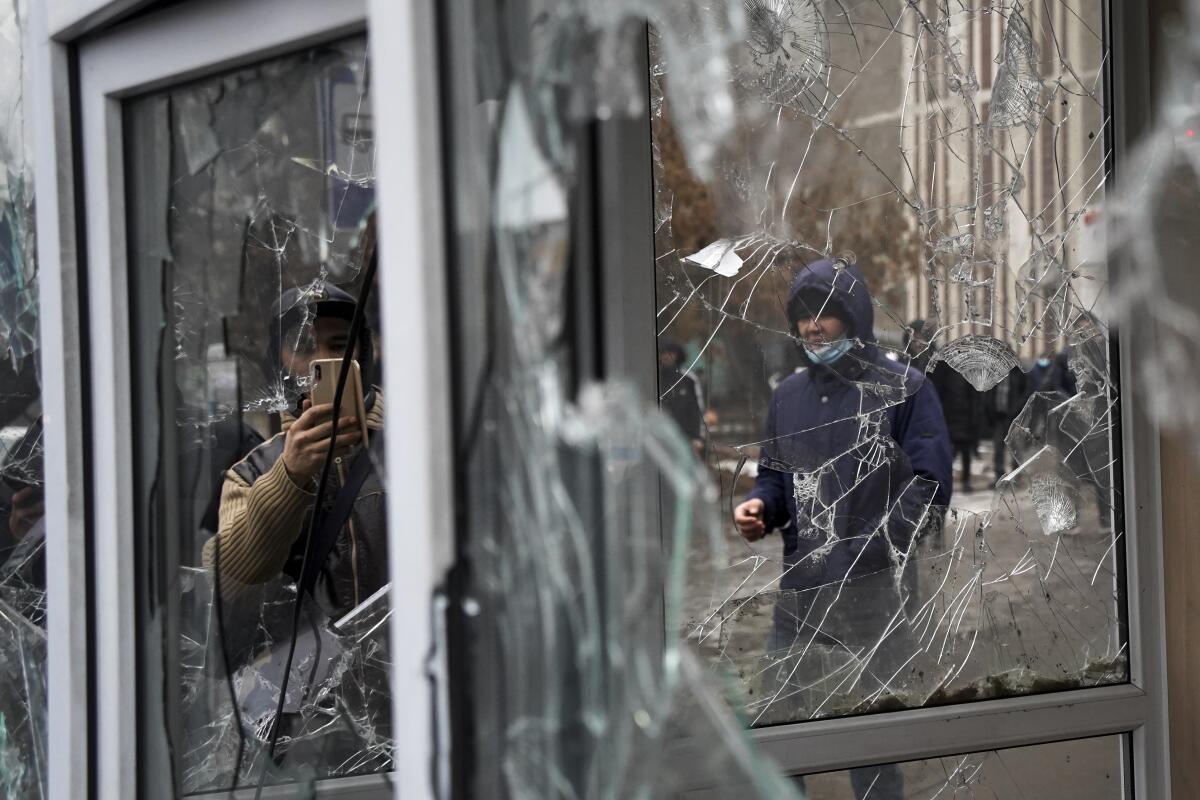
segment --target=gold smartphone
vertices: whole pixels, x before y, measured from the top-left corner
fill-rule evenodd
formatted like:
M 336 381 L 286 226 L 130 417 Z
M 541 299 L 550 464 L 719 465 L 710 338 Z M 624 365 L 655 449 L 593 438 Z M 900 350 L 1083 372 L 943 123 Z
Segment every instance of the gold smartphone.
M 313 360 L 310 364 L 310 399 L 314 405 L 333 403 L 343 360 L 339 358 Z M 355 416 L 362 435 L 362 446 L 368 446 L 368 431 L 366 423 L 367 417 L 359 363 L 353 359 L 349 362 L 350 370 L 346 382 L 341 405 L 347 411 L 338 416 Z

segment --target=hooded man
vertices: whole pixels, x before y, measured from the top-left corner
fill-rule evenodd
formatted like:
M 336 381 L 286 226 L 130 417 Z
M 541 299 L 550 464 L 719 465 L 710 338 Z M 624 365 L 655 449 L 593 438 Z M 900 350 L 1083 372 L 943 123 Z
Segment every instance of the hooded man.
M 840 675 L 862 672 L 852 691 L 868 694 L 891 680 L 914 651 L 906 626 L 894 620 L 913 598 L 915 573 L 910 560 L 918 534 L 936 521 L 952 496 L 951 447 L 936 391 L 920 372 L 883 356 L 875 342 L 872 295 L 851 255 L 820 261 L 801 269 L 791 288 L 786 311 L 791 333 L 800 339 L 810 367 L 781 381 L 771 400 L 756 485 L 733 514 L 741 536 L 752 542 L 775 530 L 782 531 L 784 567 L 769 646 L 778 690 L 767 689 L 771 703 L 800 702 L 804 714 L 816 712 L 811 685 L 829 695 L 840 680 L 828 674 L 843 664 L 850 669 Z M 898 769 L 885 767 L 855 770 L 851 777 L 858 797 L 900 798 L 903 784 Z
M 222 584 L 232 588 L 265 583 L 284 574 L 299 581 L 305 539 L 321 469 L 329 447 L 332 428 L 332 404 L 312 405 L 302 389 L 312 360 L 341 357 L 350 346 L 359 362 L 366 394 L 367 427 L 372 436 L 383 426 L 383 398 L 372 385 L 373 353 L 371 332 L 365 326 L 359 342 L 349 342 L 350 323 L 357 303 L 354 297 L 333 285 L 288 290 L 282 293 L 275 307 L 270 331 L 272 374 L 280 372 L 299 403 L 293 413 L 281 413 L 282 431 L 258 446 L 226 472 L 220 503 L 218 532 L 204 547 L 204 563 L 213 566 L 218 550 Z M 346 521 L 320 569 L 313 595 L 329 616 L 339 615 L 358 605 L 387 583 L 385 491 L 377 473 L 371 469 L 362 479 Z M 339 419 L 335 466 L 327 497 L 331 506 L 348 483 L 349 461 L 364 443 L 353 415 Z

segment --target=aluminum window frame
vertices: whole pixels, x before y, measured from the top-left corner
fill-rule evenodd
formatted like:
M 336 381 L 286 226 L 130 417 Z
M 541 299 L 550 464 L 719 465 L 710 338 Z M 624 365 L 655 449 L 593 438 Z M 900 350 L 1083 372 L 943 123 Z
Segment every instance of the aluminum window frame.
M 92 601 L 95 613 L 92 710 L 95 734 L 93 796 L 110 799 L 145 796 L 170 778 L 171 764 L 136 764 L 137 749 L 128 745 L 139 732 L 136 642 L 140 635 L 135 616 L 137 581 L 128 581 L 129 564 L 134 563 L 133 442 L 126 432 L 132 429 L 133 375 L 129 330 L 123 99 L 368 30 L 368 6 L 364 0 L 328 4 L 315 0 L 215 0 L 173 7 L 110 29 L 78 44 L 77 119 L 72 121 L 80 142 L 82 213 L 86 218 L 85 269 L 90 291 L 86 299 L 87 335 L 92 343 L 84 379 L 91 386 L 91 450 L 94 456 L 87 486 L 95 501 L 91 535 L 95 553 Z M 391 795 L 395 773 L 327 779 L 315 785 L 320 797 L 375 797 Z M 78 757 L 68 767 L 72 785 L 80 785 Z M 263 796 L 290 796 L 295 787 L 267 789 Z M 62 212 L 62 228 L 69 229 L 68 213 Z M 74 792 L 54 792 L 52 796 L 82 796 Z
M 82 306 L 84 281 L 79 269 L 76 203 L 77 170 L 74 157 L 71 54 L 69 46 L 51 39 L 48 3 L 31 3 L 27 43 L 34 142 L 34 187 L 39 209 L 35 220 L 39 250 L 39 317 L 42 365 L 43 412 L 48 422 L 45 435 L 46 526 L 48 793 L 51 798 L 83 797 L 89 795 L 94 712 L 89 689 L 91 628 L 89 594 L 90 577 L 87 439 L 88 386 L 82 328 L 87 316 Z

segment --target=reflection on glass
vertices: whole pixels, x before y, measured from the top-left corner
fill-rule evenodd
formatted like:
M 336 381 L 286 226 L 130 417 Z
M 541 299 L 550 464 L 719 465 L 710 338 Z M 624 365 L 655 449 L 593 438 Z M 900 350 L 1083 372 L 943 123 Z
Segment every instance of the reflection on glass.
M 36 256 L 31 137 L 23 90 L 27 75 L 25 57 L 26 2 L 19 0 L 0 9 L 0 184 L 0 500 L 0 788 L 6 796 L 38 798 L 44 796 L 46 777 L 46 685 L 45 507 L 38 304 L 38 268 Z
M 926 2 L 833 6 L 808 0 L 754 0 L 746 4 L 746 36 L 729 48 L 738 128 L 701 176 L 686 156 L 671 105 L 673 70 L 658 37 L 651 35 L 660 403 L 699 449 L 730 510 L 727 563 L 705 570 L 710 553 L 696 549 L 686 631 L 711 663 L 736 673 L 755 725 L 1124 682 L 1128 675 L 1118 566 L 1122 553 L 1109 338 L 1105 320 L 1107 275 L 1097 231 L 1104 184 L 1103 25 L 1100 8 L 1050 0 L 977 9 Z
M 586 255 L 599 232 L 598 206 L 620 205 L 637 196 L 605 196 L 589 174 L 620 172 L 625 164 L 604 154 L 597 141 L 624 135 L 644 160 L 647 136 L 616 121 L 580 124 L 594 113 L 604 119 L 632 108 L 647 82 L 632 66 L 642 62 L 635 15 L 650 10 L 618 3 L 499 4 L 454 0 L 442 4 L 445 64 L 443 98 L 450 264 L 447 282 L 454 407 L 455 567 L 446 586 L 450 662 L 450 716 L 457 721 L 451 759 L 462 758 L 465 794 L 482 797 L 674 797 L 696 785 L 734 792 L 725 796 L 790 798 L 795 792 L 774 766 L 751 748 L 694 654 L 663 632 L 680 624 L 690 542 L 716 535 L 715 506 L 693 448 L 702 431 L 697 385 L 686 385 L 671 413 L 682 415 L 689 438 L 615 373 L 604 380 L 596 288 L 609 271 Z M 721 21 L 699 20 L 689 3 L 665 2 L 654 10 L 677 22 L 674 51 L 696 68 L 688 74 L 720 73 L 709 48 L 728 34 Z M 703 758 L 680 760 L 675 746 L 682 730 Z M 633 246 L 633 259 L 649 284 L 649 247 Z M 648 315 L 653 307 L 649 292 L 634 290 L 627 297 Z M 632 192 L 647 188 L 640 170 Z
M 131 231 L 131 299 L 134 315 L 139 537 L 146 555 L 138 594 L 145 614 L 163 618 L 161 654 L 165 696 L 145 699 L 146 706 L 179 710 L 166 723 L 182 792 L 387 770 L 391 764 L 386 617 L 388 613 L 385 496 L 380 430 L 385 410 L 367 274 L 373 246 L 374 157 L 365 40 L 352 39 L 134 99 L 126 107 Z M 348 349 L 353 355 L 325 491 L 317 494 L 331 442 L 333 383 Z M 365 312 L 366 325 L 356 331 L 353 320 Z
M 974 800 L 1024 800 L 1028 798 L 1088 798 L 1092 800 L 1120 800 L 1126 796 L 1122 751 L 1128 746 L 1124 736 L 1116 735 L 868 767 L 809 776 L 799 779 L 808 800 L 933 800 L 937 798 L 970 798 Z

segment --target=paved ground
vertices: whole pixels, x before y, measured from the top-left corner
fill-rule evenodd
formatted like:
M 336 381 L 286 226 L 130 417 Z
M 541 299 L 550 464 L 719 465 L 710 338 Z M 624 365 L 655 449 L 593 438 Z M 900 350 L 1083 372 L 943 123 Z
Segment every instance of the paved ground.
M 938 539 L 925 543 L 919 557 L 919 604 L 927 606 L 924 622 L 912 631 L 920 643 L 910 671 L 893 686 L 908 704 L 921 704 L 939 684 L 960 692 L 1001 675 L 1002 691 L 1056 690 L 1078 683 L 1112 682 L 1123 678 L 1124 663 L 1109 664 L 1121 650 L 1114 572 L 1114 537 L 1101 523 L 1095 499 L 1084 495 L 1077 504 L 1078 524 L 1068 531 L 1046 535 L 1032 506 L 1027 484 L 996 493 L 990 490 L 955 494 L 954 513 Z M 772 660 L 766 653 L 766 641 L 772 627 L 773 591 L 780 572 L 781 545 L 777 536 L 752 544 L 742 541 L 728 524 L 725 534 L 726 555 L 718 560 L 700 541 L 691 556 L 689 620 L 707 632 L 698 649 L 736 675 L 758 723 L 796 721 L 809 715 L 810 705 L 763 701 L 763 676 Z M 1110 753 L 1076 745 L 1077 752 L 1025 752 L 1021 761 L 1047 780 L 1032 787 L 1018 781 L 991 793 L 942 794 L 938 797 L 1114 798 L 1104 766 Z M 934 791 L 918 788 L 945 785 L 948 761 L 905 767 L 911 797 L 933 797 Z M 846 775 L 813 777 L 808 787 L 812 797 L 833 800 L 852 796 Z M 1014 762 L 1010 756 L 987 759 L 976 777 L 995 785 Z M 991 455 L 986 444 L 975 463 L 974 484 L 980 488 L 991 484 Z M 1076 788 L 1050 791 L 1050 781 L 1079 773 Z M 747 488 L 742 483 L 735 493 L 726 474 L 722 488 L 724 508 Z M 849 707 L 864 697 L 852 690 L 836 698 Z M 1057 768 L 1069 754 L 1072 769 Z M 899 601 L 878 613 L 892 615 Z

